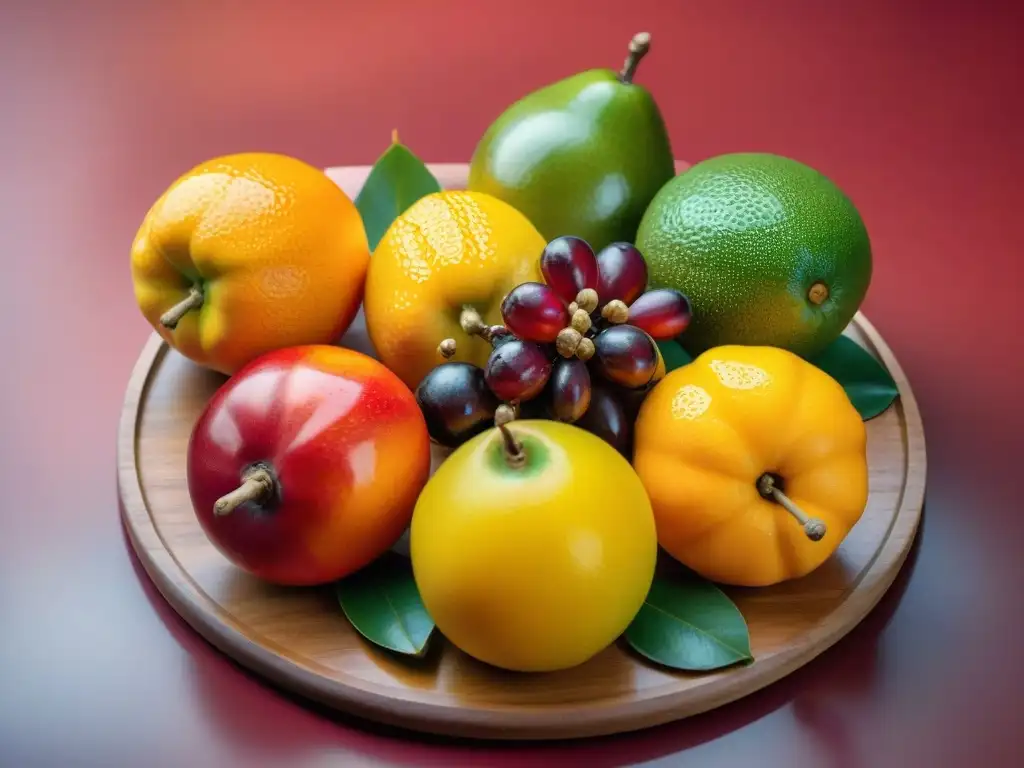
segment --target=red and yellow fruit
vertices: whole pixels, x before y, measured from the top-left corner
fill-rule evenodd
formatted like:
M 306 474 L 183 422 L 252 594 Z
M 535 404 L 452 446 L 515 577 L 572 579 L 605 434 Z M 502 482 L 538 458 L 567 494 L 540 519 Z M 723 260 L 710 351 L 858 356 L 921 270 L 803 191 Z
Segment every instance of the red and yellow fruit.
M 243 368 L 217 391 L 194 426 L 187 457 L 188 487 L 197 518 L 211 541 L 234 564 L 264 580 L 286 585 L 311 585 L 335 581 L 365 566 L 394 544 L 408 526 L 417 497 L 430 473 L 430 447 L 424 419 L 409 389 L 380 363 L 356 351 L 333 346 L 315 345 L 270 352 Z
M 172 183 L 146 214 L 131 248 L 131 270 L 136 299 L 143 315 L 168 344 L 196 363 L 229 375 L 262 353 L 291 346 L 335 342 L 353 321 L 362 299 L 369 252 L 362 220 L 351 199 L 320 170 L 294 158 L 270 153 L 244 153 L 217 158 L 196 166 Z

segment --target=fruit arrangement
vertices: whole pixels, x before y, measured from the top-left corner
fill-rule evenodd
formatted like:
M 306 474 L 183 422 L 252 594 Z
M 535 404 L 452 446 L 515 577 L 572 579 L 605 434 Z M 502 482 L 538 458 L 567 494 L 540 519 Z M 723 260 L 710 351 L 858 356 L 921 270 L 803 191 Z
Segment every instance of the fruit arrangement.
M 500 306 L 502 325 L 487 326 L 472 306 L 459 313 L 462 331 L 481 339 L 492 348 L 483 367 L 461 362 L 445 362 L 432 369 L 418 384 L 416 395 L 426 417 L 432 439 L 452 449 L 489 426 L 502 404 L 505 412 L 580 424 L 583 429 L 606 438 L 624 455 L 630 451 L 628 426 L 643 395 L 664 373 L 664 362 L 656 341 L 670 341 L 686 329 L 691 315 L 687 297 L 671 288 L 646 291 L 647 271 L 643 255 L 630 243 L 611 243 L 596 255 L 586 241 L 573 235 L 555 238 L 542 249 L 538 262 L 543 281 L 520 282 L 505 295 Z M 450 337 L 438 344 L 438 355 L 449 359 L 458 352 L 458 342 Z M 602 405 L 590 410 L 595 388 L 601 390 Z
M 144 216 L 131 249 L 131 271 L 140 312 L 173 351 L 226 377 L 191 429 L 184 478 L 200 528 L 221 556 L 252 577 L 285 588 L 329 587 L 351 625 L 372 645 L 415 658 L 436 634 L 481 663 L 512 671 L 542 673 L 578 666 L 621 640 L 641 660 L 678 670 L 704 671 L 753 661 L 743 617 L 727 595 L 733 587 L 760 589 L 806 577 L 830 558 L 861 518 L 868 498 L 866 421 L 885 411 L 899 393 L 884 367 L 843 333 L 867 294 L 873 261 L 866 229 L 853 203 L 828 178 L 795 160 L 767 154 L 723 154 L 676 173 L 665 122 L 651 93 L 635 81 L 651 36 L 634 36 L 623 68 L 588 70 L 522 97 L 492 123 L 474 150 L 466 189 L 445 189 L 395 134 L 354 200 L 321 171 L 296 158 L 268 153 L 229 154 L 198 165 L 171 183 Z M 362 310 L 373 355 L 350 348 L 342 340 Z M 408 534 L 408 556 L 396 545 Z

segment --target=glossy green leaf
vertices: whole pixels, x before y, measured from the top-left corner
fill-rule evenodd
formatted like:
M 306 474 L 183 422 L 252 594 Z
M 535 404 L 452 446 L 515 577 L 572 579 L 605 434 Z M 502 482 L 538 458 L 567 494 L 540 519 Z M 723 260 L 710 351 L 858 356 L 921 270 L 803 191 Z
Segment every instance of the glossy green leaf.
M 336 591 L 342 610 L 354 628 L 371 643 L 401 654 L 420 656 L 424 653 L 435 626 L 420 597 L 408 559 L 392 553 L 387 554 L 336 584 Z
M 688 570 L 668 576 L 656 576 L 644 604 L 624 634 L 629 645 L 644 657 L 670 668 L 692 671 L 708 671 L 752 660 L 748 630 L 745 620 L 736 605 L 716 586 Z
M 377 245 L 395 219 L 417 201 L 428 194 L 440 191 L 440 184 L 426 166 L 406 147 L 397 141 L 397 135 L 391 146 L 378 158 L 354 202 L 362 217 L 371 252 Z
M 897 385 L 884 366 L 863 348 L 847 336 L 843 336 L 810 361 L 830 375 L 842 385 L 851 401 L 865 421 L 882 414 L 899 394 Z
M 656 343 L 665 362 L 666 369 L 666 373 L 692 362 L 693 358 L 679 343 L 673 340 L 657 341 Z

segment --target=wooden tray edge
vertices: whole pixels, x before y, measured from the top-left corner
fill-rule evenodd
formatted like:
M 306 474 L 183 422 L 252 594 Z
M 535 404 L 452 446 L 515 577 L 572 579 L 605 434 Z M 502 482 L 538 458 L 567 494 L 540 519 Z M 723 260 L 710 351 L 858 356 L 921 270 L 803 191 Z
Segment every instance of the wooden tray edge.
M 205 639 L 229 657 L 282 688 L 351 715 L 415 731 L 463 737 L 516 740 L 580 738 L 624 732 L 666 723 L 708 711 L 767 687 L 820 655 L 851 630 L 840 627 L 824 638 L 809 633 L 786 654 L 775 654 L 770 670 L 758 670 L 754 686 L 744 669 L 708 677 L 709 691 L 686 690 L 683 702 L 670 701 L 681 694 L 668 684 L 663 692 L 633 703 L 628 713 L 621 712 L 619 703 L 587 706 L 586 724 L 564 725 L 545 720 L 542 712 L 477 708 L 470 710 L 424 701 L 398 701 L 362 680 L 352 679 L 348 683 L 327 679 L 252 642 L 235 627 L 220 607 L 184 586 L 191 583 L 183 573 L 181 583 L 167 577 L 154 556 L 154 548 L 163 549 L 161 539 L 150 521 L 140 529 L 129 510 L 135 506 L 146 510 L 147 521 L 151 515 L 139 480 L 136 456 L 138 417 L 152 375 L 169 346 L 154 332 L 143 349 L 130 377 L 118 430 L 118 484 L 121 515 L 131 543 L 148 576 L 177 613 Z M 926 473 L 926 451 L 921 418 L 909 381 L 891 350 L 868 319 L 859 312 L 854 320 L 896 381 L 901 396 L 893 407 L 903 408 L 907 467 L 902 499 L 887 537 L 861 581 L 874 580 L 878 588 L 867 591 L 872 600 L 850 600 L 842 604 L 855 626 L 877 605 L 901 569 L 917 531 L 922 511 Z M 903 546 L 878 574 L 876 564 L 887 551 Z M 170 554 L 163 550 L 173 569 L 181 570 Z
M 877 583 L 877 589 L 868 591 L 870 599 L 845 601 L 840 608 L 854 621 L 823 637 L 808 632 L 801 644 L 773 657 L 770 671 L 758 670 L 755 686 L 747 679 L 756 666 L 709 676 L 700 689 L 688 689 L 683 703 L 670 701 L 680 693 L 668 684 L 663 695 L 653 694 L 623 714 L 620 704 L 593 704 L 579 707 L 588 713 L 585 725 L 545 722 L 543 712 L 524 714 L 521 710 L 479 707 L 469 710 L 428 701 L 396 700 L 366 681 L 352 678 L 349 684 L 324 678 L 250 641 L 232 625 L 229 615 L 202 594 L 192 594 L 182 583 L 192 584 L 167 550 L 163 554 L 183 576 L 180 584 L 162 573 L 151 545 L 160 543 L 159 534 L 150 521 L 146 533 L 138 529 L 129 507 L 145 508 L 147 519 L 151 516 L 139 479 L 135 452 L 138 417 L 151 376 L 168 347 L 159 334 L 153 333 L 131 372 L 118 429 L 118 486 L 121 517 L 131 544 L 150 579 L 164 598 L 201 636 L 226 655 L 280 687 L 337 710 L 366 719 L 415 731 L 461 737 L 513 740 L 581 738 L 625 732 L 683 719 L 718 707 L 769 686 L 830 648 L 868 615 L 886 593 L 902 567 L 915 538 L 923 510 L 926 475 L 926 450 L 921 416 L 909 382 L 895 355 L 869 320 L 859 311 L 853 320 L 895 380 L 901 396 L 893 406 L 903 410 L 902 425 L 906 442 L 906 475 L 900 503 L 884 543 L 859 581 Z M 468 166 L 463 163 L 432 163 L 427 165 L 445 188 L 459 188 L 464 182 Z M 325 172 L 343 188 L 366 179 L 371 166 L 326 167 Z M 881 572 L 876 573 L 878 560 L 905 542 Z M 676 172 L 684 171 L 690 164 L 677 160 Z

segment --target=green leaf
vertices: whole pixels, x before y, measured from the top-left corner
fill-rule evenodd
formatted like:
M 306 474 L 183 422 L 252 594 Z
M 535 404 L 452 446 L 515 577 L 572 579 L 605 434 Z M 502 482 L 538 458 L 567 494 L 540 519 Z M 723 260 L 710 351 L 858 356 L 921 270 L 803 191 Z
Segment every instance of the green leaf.
M 847 336 L 842 336 L 810 361 L 815 365 L 830 375 L 842 385 L 851 401 L 866 422 L 884 412 L 899 394 L 897 385 L 883 365 L 863 348 Z
M 375 561 L 336 584 L 336 591 L 342 610 L 354 628 L 371 643 L 401 654 L 422 656 L 435 627 L 421 600 L 408 559 L 391 553 L 387 553 Z
M 671 340 L 665 341 L 657 341 L 656 343 L 665 362 L 666 369 L 666 373 L 692 362 L 693 358 L 678 342 Z
M 354 202 L 362 217 L 371 252 L 373 251 L 394 220 L 414 203 L 428 194 L 440 191 L 440 184 L 426 166 L 406 147 L 398 142 L 395 134 L 392 144 L 378 159 L 372 168 L 363 187 Z
M 748 631 L 745 620 L 733 602 L 712 583 L 691 572 L 684 571 L 670 576 L 656 576 L 644 604 L 624 634 L 631 647 L 648 659 L 675 669 L 695 671 L 708 671 L 752 660 Z

